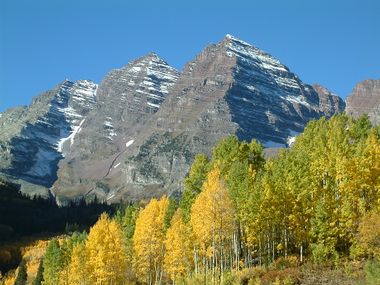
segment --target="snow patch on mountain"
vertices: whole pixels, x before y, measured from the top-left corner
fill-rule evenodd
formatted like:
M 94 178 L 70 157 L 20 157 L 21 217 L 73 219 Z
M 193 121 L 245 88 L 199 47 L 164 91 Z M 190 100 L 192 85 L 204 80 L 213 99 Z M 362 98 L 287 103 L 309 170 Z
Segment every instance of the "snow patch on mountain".
M 108 133 L 107 138 L 111 140 L 113 140 L 113 137 L 116 136 L 117 136 L 117 134 L 114 129 L 113 123 L 109 120 L 113 120 L 112 119 L 111 117 L 107 117 L 108 121 L 104 121 L 103 125 L 105 129 Z
M 156 55 L 157 54 L 152 54 L 151 56 L 141 62 L 141 63 L 146 69 L 146 75 L 143 79 L 139 86 L 139 88 L 136 92 L 148 95 L 147 96 L 147 106 L 156 110 L 157 110 L 164 99 L 168 93 L 168 89 L 175 84 L 178 78 L 178 74 L 176 70 L 170 66 Z
M 299 134 L 300 133 L 292 130 L 289 130 L 289 134 L 290 134 L 287 139 L 287 144 L 288 146 L 292 146 L 294 143 L 296 139 L 296 138 Z
M 65 142 L 70 140 L 70 147 L 73 146 L 75 135 L 79 133 L 85 120 L 82 110 L 91 110 L 95 104 L 96 100 L 96 92 L 99 85 L 87 80 L 81 80 L 76 82 L 65 81 L 60 91 L 57 95 L 57 101 L 56 106 L 53 102 L 51 112 L 63 116 L 63 122 L 69 123 L 69 127 L 63 126 L 61 121 L 60 136 L 56 142 L 56 150 L 61 153 L 64 158 L 64 155 L 63 149 Z M 68 102 L 64 104 L 65 101 Z
M 236 38 L 228 34 L 226 36 L 227 41 L 226 45 L 227 49 L 226 52 L 228 56 L 235 56 L 240 64 L 236 72 L 243 75 L 242 77 L 244 80 L 239 83 L 251 92 L 264 94 L 267 96 L 275 96 L 293 103 L 300 104 L 305 106 L 311 108 L 310 104 L 306 102 L 302 95 L 300 82 L 297 76 L 290 72 L 286 66 L 280 63 L 280 61 L 269 54 L 243 41 Z
M 133 144 L 134 142 L 134 140 L 131 140 L 126 143 L 126 148 L 127 148 Z

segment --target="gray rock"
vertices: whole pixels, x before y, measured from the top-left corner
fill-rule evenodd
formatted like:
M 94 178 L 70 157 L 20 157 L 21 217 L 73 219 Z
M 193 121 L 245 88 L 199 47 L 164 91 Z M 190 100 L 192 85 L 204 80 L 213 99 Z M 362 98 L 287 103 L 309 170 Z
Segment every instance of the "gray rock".
M 36 194 L 47 195 L 47 190 L 57 178 L 58 163 L 72 143 L 76 132 L 80 132 L 80 127 L 85 117 L 95 104 L 95 92 L 97 85 L 89 81 L 84 80 L 75 82 L 71 82 L 66 80 L 53 89 L 34 98 L 32 104 L 28 107 L 20 107 L 6 111 L 0 118 L 0 174 L 22 184 L 22 190 L 29 194 Z
M 318 84 L 313 84 L 312 87 L 318 95 L 319 99 L 319 103 L 320 109 L 325 115 L 329 117 L 335 114 L 344 112 L 346 107 L 345 103 L 340 97 L 335 94 L 331 92 L 326 88 Z
M 170 89 L 178 78 L 178 72 L 155 54 L 151 53 L 132 62 L 120 69 L 113 70 L 107 74 L 99 86 L 97 93 L 97 106 L 88 116 L 83 125 L 83 131 L 77 136 L 69 154 L 59 163 L 58 178 L 53 187 L 53 192 L 60 197 L 65 196 L 60 200 L 70 199 L 74 197 L 98 194 L 96 195 L 108 194 L 109 190 L 104 183 L 97 183 L 103 178 L 108 176 L 118 162 L 116 162 L 117 158 L 123 155 L 126 150 L 126 146 L 134 137 L 134 133 L 138 132 L 145 122 L 149 118 L 158 110 L 161 104 L 165 99 Z M 96 191 L 101 186 L 101 192 Z
M 367 114 L 372 123 L 377 125 L 380 124 L 380 79 L 376 80 L 370 80 L 365 80 L 357 84 L 350 95 L 347 98 L 346 102 L 347 104 L 346 113 L 356 118 L 364 114 Z

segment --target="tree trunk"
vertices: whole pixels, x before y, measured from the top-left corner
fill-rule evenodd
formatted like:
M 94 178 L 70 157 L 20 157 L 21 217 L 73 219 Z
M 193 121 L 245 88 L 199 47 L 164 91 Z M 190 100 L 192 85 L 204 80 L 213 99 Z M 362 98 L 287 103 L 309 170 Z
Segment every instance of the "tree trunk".
M 197 277 L 198 273 L 198 267 L 197 252 L 195 245 L 194 247 L 194 266 L 195 274 Z
M 288 247 L 287 240 L 287 230 L 285 226 L 285 234 L 284 249 L 284 253 L 286 259 L 287 257 L 287 245 Z

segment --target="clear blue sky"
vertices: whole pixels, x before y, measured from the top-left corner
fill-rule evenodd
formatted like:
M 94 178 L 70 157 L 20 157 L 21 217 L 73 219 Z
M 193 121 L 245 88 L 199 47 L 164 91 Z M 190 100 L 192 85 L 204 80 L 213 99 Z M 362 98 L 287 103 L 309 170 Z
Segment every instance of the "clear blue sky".
M 201 1 L 195 0 L 182 1 L 106 0 L 0 0 L 0 112 L 10 107 L 29 104 L 32 98 L 43 91 L 51 88 L 66 78 L 73 80 L 91 79 L 98 83 L 109 70 L 123 66 L 131 60 L 150 52 L 154 51 L 179 70 L 208 44 L 219 42 L 228 32 L 270 53 L 284 63 L 306 83 L 318 82 L 345 98 L 357 82 L 369 78 L 380 79 L 380 0 L 260 0 Z

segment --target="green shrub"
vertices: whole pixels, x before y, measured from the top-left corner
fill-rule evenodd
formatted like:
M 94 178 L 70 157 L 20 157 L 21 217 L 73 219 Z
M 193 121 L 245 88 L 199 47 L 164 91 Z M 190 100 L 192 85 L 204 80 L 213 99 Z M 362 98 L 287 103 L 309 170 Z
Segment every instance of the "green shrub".
M 272 263 L 271 268 L 279 270 L 292 267 L 295 267 L 299 265 L 299 261 L 298 257 L 294 256 L 290 256 L 286 257 L 280 257 L 278 258 Z
M 316 243 L 318 244 L 313 244 L 311 245 L 312 253 L 312 258 L 314 262 L 319 264 L 333 261 L 334 265 L 339 259 L 339 256 L 334 247 L 335 246 L 325 245 L 321 243 Z
M 260 282 L 260 278 L 253 278 L 249 280 L 248 285 L 262 285 L 261 280 Z
M 241 284 L 240 279 L 236 273 L 234 272 L 228 272 L 223 275 L 223 285 L 237 285 Z
M 293 285 L 295 283 L 292 277 L 291 276 L 287 276 L 283 281 L 283 285 Z
M 367 261 L 364 268 L 366 277 L 367 284 L 370 285 L 376 285 L 380 284 L 380 263 L 378 260 L 374 259 Z
M 240 284 L 247 284 L 247 283 L 252 281 L 252 282 L 266 273 L 266 271 L 263 267 L 259 266 L 251 268 L 246 268 L 242 270 L 235 274 L 239 277 Z

